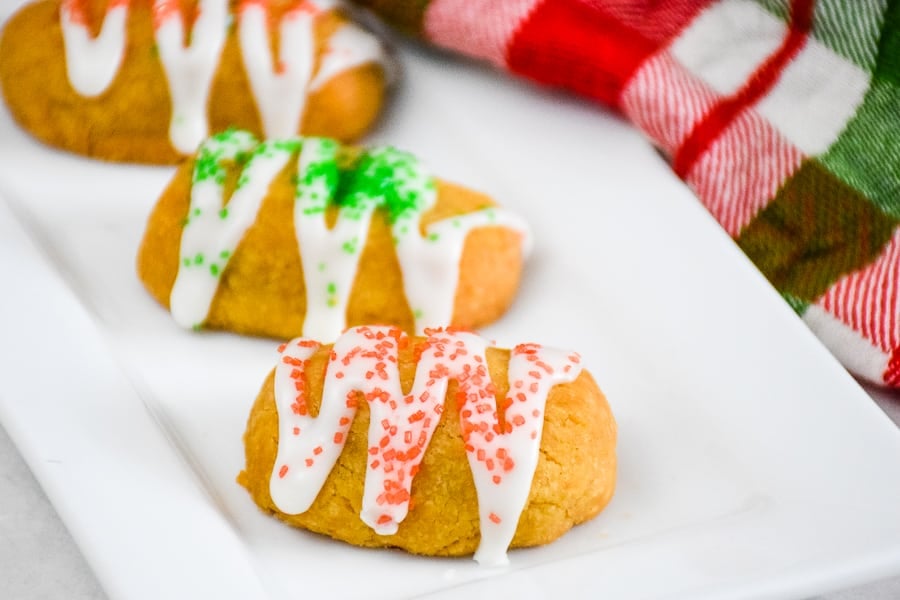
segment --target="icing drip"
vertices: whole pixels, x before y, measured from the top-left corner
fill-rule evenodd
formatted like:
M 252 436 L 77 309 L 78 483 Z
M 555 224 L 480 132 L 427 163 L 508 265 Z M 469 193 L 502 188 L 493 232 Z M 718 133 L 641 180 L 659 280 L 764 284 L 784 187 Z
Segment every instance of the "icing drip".
M 412 483 L 442 414 L 449 381 L 456 380 L 460 424 L 478 498 L 481 540 L 475 559 L 485 565 L 502 564 L 528 496 L 538 459 L 546 399 L 553 385 L 573 381 L 581 371 L 579 355 L 546 349 L 534 344 L 521 345 L 512 351 L 509 366 L 509 392 L 502 404 L 506 413 L 501 424 L 496 405 L 496 390 L 487 370 L 487 342 L 473 333 L 431 329 L 416 351 L 419 356 L 411 392 L 402 394 L 398 365 L 398 353 L 410 340 L 396 327 L 358 327 L 345 332 L 334 344 L 324 378 L 320 412 L 316 418 L 308 416 L 305 368 L 319 344 L 299 338 L 283 345 L 275 373 L 275 399 L 279 422 L 279 443 L 269 488 L 274 503 L 283 513 L 298 514 L 308 510 L 340 455 L 361 395 L 369 405 L 368 458 L 360 518 L 380 535 L 393 535 L 408 513 Z
M 188 217 L 185 222 L 181 239 L 180 250 L 181 263 L 170 296 L 170 306 L 174 319 L 183 327 L 199 328 L 206 317 L 221 275 L 246 231 L 253 223 L 271 181 L 285 166 L 299 144 L 295 142 L 266 142 L 256 147 L 256 140 L 247 132 L 227 132 L 213 137 L 201 147 L 195 164 Z M 223 204 L 226 169 L 220 163 L 224 160 L 242 161 L 251 149 L 252 153 L 238 181 L 236 188 L 227 204 Z
M 206 114 L 209 91 L 225 41 L 228 25 L 228 0 L 201 0 L 198 9 L 198 13 L 190 34 L 190 45 L 184 46 L 184 25 L 181 13 L 174 0 L 154 0 L 155 36 L 160 58 L 167 78 L 171 97 L 172 111 L 169 134 L 173 146 L 182 153 L 192 153 L 208 134 Z
M 111 0 L 100 33 L 96 38 L 92 38 L 87 28 L 86 20 L 80 0 L 64 0 L 61 5 L 60 15 L 68 78 L 73 88 L 80 94 L 87 97 L 98 96 L 108 88 L 115 76 L 123 59 L 125 47 L 125 35 L 128 0 Z
M 493 398 L 468 391 L 466 403 L 459 413 L 467 455 L 477 491 L 482 539 L 474 558 L 481 564 L 500 565 L 507 563 L 506 550 L 514 536 L 519 517 L 527 500 L 538 461 L 546 401 L 552 386 L 573 381 L 581 371 L 578 354 L 543 348 L 536 344 L 522 344 L 512 351 L 508 369 L 509 391 L 502 404 L 505 411 L 502 429 L 498 420 Z
M 280 50 L 277 65 L 273 65 L 268 24 L 268 0 L 243 0 L 238 8 L 239 36 L 244 65 L 255 101 L 261 116 L 266 137 L 288 137 L 299 130 L 308 94 L 342 72 L 367 62 L 385 63 L 384 51 L 377 38 L 353 25 L 341 26 L 330 40 L 317 73 L 313 73 L 315 61 L 314 19 L 317 14 L 334 9 L 337 4 L 327 0 L 303 1 L 283 17 L 280 28 Z M 184 24 L 180 8 L 181 0 L 153 0 L 155 40 L 170 92 L 172 108 L 169 137 L 174 148 L 185 155 L 193 152 L 208 134 L 207 109 L 211 87 L 230 26 L 229 0 L 200 0 L 197 15 L 185 47 Z M 111 0 L 100 35 L 93 39 L 89 34 L 80 0 L 63 0 L 60 17 L 63 34 L 68 77 L 74 89 L 85 97 L 97 96 L 108 88 L 121 65 L 124 54 L 128 0 Z
M 459 276 L 459 263 L 467 234 L 478 227 L 501 225 L 519 232 L 523 240 L 523 252 L 530 246 L 530 232 L 523 220 L 498 208 L 490 208 L 432 223 L 421 235 L 421 218 L 436 202 L 434 182 L 413 156 L 392 148 L 375 148 L 363 154 L 352 171 L 342 173 L 337 163 L 339 145 L 331 140 L 316 138 L 291 138 L 285 141 L 268 143 L 285 151 L 301 147 L 298 158 L 294 227 L 303 266 L 307 310 L 304 321 L 303 335 L 333 341 L 346 327 L 346 310 L 373 215 L 380 206 L 387 211 L 403 276 L 404 292 L 413 310 L 416 332 L 422 332 L 427 326 L 450 324 Z M 212 274 L 177 296 L 181 316 L 175 320 L 184 327 L 195 327 L 202 323 L 214 295 L 224 263 Z M 195 251 L 205 255 L 222 250 L 212 242 L 228 224 L 211 218 L 202 230 L 185 228 L 182 241 L 182 262 L 178 271 L 198 271 L 191 259 Z M 229 229 L 231 235 L 242 235 L 254 218 L 261 198 L 237 207 L 232 199 L 225 212 L 247 224 L 241 230 Z M 245 167 L 245 176 L 255 182 L 254 189 L 264 194 L 279 169 L 249 173 L 252 162 Z M 326 212 L 330 204 L 338 207 L 337 220 L 331 229 L 326 225 Z M 220 186 L 208 204 L 220 209 L 222 191 Z M 225 250 L 231 252 L 241 239 L 236 236 Z M 232 134 L 226 133 L 216 137 L 215 147 Z M 176 297 L 173 290 L 171 311 L 176 312 Z M 198 164 L 211 151 L 202 149 Z M 190 251 L 185 245 L 189 234 Z
M 384 63 L 384 50 L 378 39 L 360 28 L 349 25 L 343 25 L 333 34 L 328 43 L 328 48 L 321 61 L 318 71 L 310 84 L 310 90 L 317 90 L 334 77 L 344 71 L 369 62 L 378 63 Z
M 467 235 L 474 229 L 489 226 L 503 226 L 522 233 L 522 253 L 527 255 L 532 245 L 528 227 L 524 220 L 513 214 L 499 209 L 489 208 L 433 223 L 427 227 L 425 236 L 418 235 L 422 211 L 412 212 L 405 221 L 399 218 L 393 228 L 398 258 L 403 272 L 404 291 L 414 314 L 417 332 L 422 332 L 425 328 L 445 325 L 451 321 L 459 273 L 459 263 Z
M 309 337 L 332 340 L 346 328 L 346 311 L 362 248 L 368 234 L 371 214 L 375 209 L 373 202 L 362 208 L 346 205 L 341 207 L 333 229 L 328 229 L 326 222 L 326 210 L 336 194 L 340 175 L 335 159 L 338 148 L 337 144 L 329 140 L 306 138 L 298 162 L 298 180 L 294 213 L 294 225 L 299 250 L 304 266 L 303 272 L 307 304 L 303 334 Z
M 244 63 L 262 120 L 265 137 L 276 138 L 294 135 L 298 130 L 307 96 L 307 86 L 313 70 L 315 51 L 313 36 L 313 21 L 318 9 L 307 3 L 301 3 L 299 7 L 285 14 L 280 25 L 280 49 L 278 63 L 274 68 L 269 42 L 268 15 L 265 4 L 247 1 L 241 7 L 239 15 L 239 36 Z

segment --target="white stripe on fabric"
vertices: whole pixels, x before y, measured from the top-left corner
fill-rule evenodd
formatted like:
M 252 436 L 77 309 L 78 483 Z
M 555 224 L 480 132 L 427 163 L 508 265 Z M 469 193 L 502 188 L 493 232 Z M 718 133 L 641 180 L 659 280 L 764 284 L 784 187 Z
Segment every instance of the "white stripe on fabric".
M 672 44 L 671 51 L 676 60 L 720 94 L 729 95 L 736 93 L 759 66 L 780 47 L 789 30 L 785 23 L 751 0 L 723 0 L 701 13 Z
M 803 316 L 803 320 L 823 343 L 828 350 L 849 370 L 859 376 L 878 383 L 883 383 L 883 375 L 887 368 L 890 356 L 873 345 L 856 331 L 845 324 L 817 305 L 810 305 Z
M 806 154 L 815 155 L 823 153 L 837 138 L 859 106 L 868 88 L 870 79 L 868 74 L 849 60 L 844 59 L 811 37 L 804 48 L 784 70 L 778 82 L 756 106 L 756 110 L 776 126 L 786 137 Z

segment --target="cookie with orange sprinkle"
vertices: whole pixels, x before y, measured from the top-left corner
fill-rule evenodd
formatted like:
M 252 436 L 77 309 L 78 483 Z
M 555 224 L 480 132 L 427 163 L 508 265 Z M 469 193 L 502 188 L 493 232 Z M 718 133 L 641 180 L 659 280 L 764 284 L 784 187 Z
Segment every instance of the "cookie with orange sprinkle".
M 616 470 L 616 425 L 607 402 L 577 354 L 526 343 L 504 351 L 473 333 L 450 329 L 429 329 L 424 336 L 409 337 L 397 328 L 363 326 L 349 329 L 331 346 L 300 338 L 281 346 L 279 362 L 265 382 L 251 410 L 245 435 L 246 467 L 237 478 L 262 510 L 289 524 L 360 546 L 401 548 L 416 554 L 447 556 L 471 555 L 484 565 L 506 563 L 508 548 L 547 544 L 574 526 L 595 517 L 613 496 Z

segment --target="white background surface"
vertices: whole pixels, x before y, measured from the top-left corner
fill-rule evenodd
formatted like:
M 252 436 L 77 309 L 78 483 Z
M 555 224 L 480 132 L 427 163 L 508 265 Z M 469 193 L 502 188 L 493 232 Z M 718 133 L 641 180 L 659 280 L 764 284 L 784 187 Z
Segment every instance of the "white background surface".
M 23 600 L 106 600 L 106 596 L 59 518 L 3 429 L 0 426 L 0 598 Z M 822 600 L 895 600 L 900 597 L 900 577 L 874 582 L 818 597 Z M 900 394 L 878 390 L 870 390 L 875 398 L 896 423 L 900 423 Z
M 582 552 L 605 551 L 596 573 L 581 569 L 586 581 L 603 580 L 614 596 L 669 592 L 669 583 L 718 597 L 769 589 L 824 589 L 896 568 L 886 552 L 900 523 L 883 499 L 898 497 L 897 460 L 873 448 L 897 448 L 896 439 L 858 391 L 636 134 L 590 105 L 533 89 L 428 53 L 406 54 L 409 76 L 376 139 L 418 152 L 440 174 L 484 190 L 533 217 L 539 245 L 515 308 L 494 330 L 501 339 L 524 334 L 535 340 L 561 339 L 590 357 L 620 421 L 621 478 L 616 500 L 600 518 L 546 548 L 516 554 L 521 568 L 512 582 L 533 594 L 555 580 L 590 593 L 581 578 L 570 577 Z M 444 567 L 451 578 L 478 577 L 471 564 L 415 561 L 401 555 L 358 552 L 295 534 L 259 515 L 233 483 L 244 408 L 223 410 L 219 427 L 206 429 L 197 418 L 212 393 L 249 403 L 252 393 L 236 394 L 220 384 L 215 392 L 190 379 L 171 356 L 197 358 L 225 344 L 248 357 L 254 342 L 179 333 L 133 278 L 133 252 L 162 172 L 98 164 L 47 150 L 26 138 L 3 118 L 0 125 L 0 184 L 38 237 L 37 244 L 64 277 L 66 293 L 47 276 L 49 294 L 30 296 L 15 293 L 33 283 L 16 266 L 18 245 L 0 210 L 0 248 L 0 271 L 21 277 L 0 301 L 32 312 L 3 315 L 4 334 L 33 331 L 73 348 L 89 347 L 99 355 L 75 357 L 93 371 L 57 364 L 80 388 L 47 380 L 60 397 L 31 391 L 45 374 L 22 354 L 22 346 L 38 351 L 43 339 L 0 338 L 0 351 L 10 362 L 0 368 L 0 385 L 17 381 L 19 368 L 38 374 L 0 400 L 14 436 L 106 586 L 112 598 L 202 597 L 206 587 L 237 574 L 212 562 L 223 553 L 238 568 L 243 547 L 275 566 L 295 555 L 325 554 L 388 572 L 414 565 L 409 574 L 421 578 Z M 96 585 L 5 438 L 0 438 L 4 485 L 1 492 L 0 565 L 0 598 L 96 597 Z M 182 445 L 174 448 L 202 468 L 189 473 L 149 427 L 133 390 L 119 380 L 136 375 Z M 590 207 L 592 218 L 562 224 L 556 218 L 559 206 Z M 228 374 L 252 390 L 262 379 L 229 367 Z M 859 438 L 839 447 L 835 434 L 856 431 Z M 100 490 L 107 477 L 93 461 L 115 474 L 116 484 Z M 223 368 L 197 360 L 197 367 L 213 375 Z M 219 579 L 198 580 L 189 571 L 216 573 Z M 202 484 L 223 504 L 213 504 L 198 490 Z M 660 577 L 641 579 L 649 563 Z M 570 260 L 584 249 L 593 262 Z M 230 518 L 241 521 L 234 531 L 220 522 Z M 70 431 L 64 418 L 86 428 Z M 209 480 L 188 481 L 199 472 Z M 111 347 L 122 356 L 105 357 Z

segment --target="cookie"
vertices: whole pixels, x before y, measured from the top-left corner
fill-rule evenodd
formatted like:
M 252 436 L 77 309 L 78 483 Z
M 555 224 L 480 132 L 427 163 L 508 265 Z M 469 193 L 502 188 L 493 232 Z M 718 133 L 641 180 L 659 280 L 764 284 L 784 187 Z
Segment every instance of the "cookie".
M 450 324 L 470 328 L 479 327 L 500 317 L 514 300 L 530 238 L 528 227 L 519 217 L 494 205 L 487 196 L 433 178 L 414 156 L 390 147 L 362 149 L 343 146 L 327 138 L 294 138 L 259 142 L 247 132 L 231 131 L 210 138 L 195 157 L 181 167 L 151 213 L 138 256 L 138 274 L 150 293 L 185 327 L 227 330 L 245 334 L 287 339 L 302 335 L 330 341 L 349 326 L 371 323 L 396 325 L 409 332 Z
M 331 1 L 312 0 L 39 0 L 25 6 L 8 21 L 0 38 L 0 86 L 12 116 L 22 127 L 49 145 L 105 160 L 163 164 L 175 162 L 194 152 L 208 135 L 234 126 L 268 137 L 288 137 L 299 133 L 352 140 L 361 136 L 374 122 L 384 103 L 386 83 L 386 56 L 380 40 L 352 23 Z
M 279 362 L 264 384 L 252 408 L 245 435 L 246 467 L 237 478 L 262 510 L 289 524 L 364 547 L 398 547 L 419 555 L 470 556 L 487 565 L 506 563 L 506 548 L 546 544 L 599 513 L 613 496 L 616 470 L 616 425 L 608 404 L 577 354 L 524 343 L 511 350 L 498 349 L 473 333 L 451 330 L 429 330 L 424 337 L 408 337 L 397 328 L 365 326 L 351 329 L 330 346 L 301 338 L 281 346 Z

